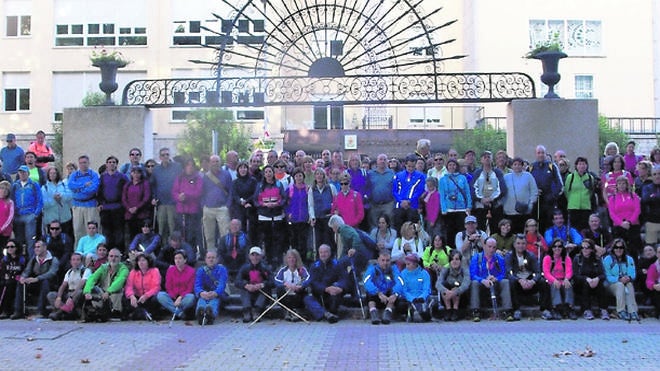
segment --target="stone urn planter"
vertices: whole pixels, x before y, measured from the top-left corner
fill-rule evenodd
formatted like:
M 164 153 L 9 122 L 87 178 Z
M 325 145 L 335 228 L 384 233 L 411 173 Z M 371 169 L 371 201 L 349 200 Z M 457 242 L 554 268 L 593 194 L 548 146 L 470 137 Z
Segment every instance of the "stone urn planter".
M 112 93 L 118 89 L 118 85 L 116 81 L 117 72 L 119 68 L 126 67 L 127 63 L 124 61 L 96 61 L 92 65 L 101 69 L 101 81 L 99 85 L 100 90 L 106 95 L 105 105 L 115 105 L 111 97 Z
M 561 98 L 554 92 L 554 87 L 560 80 L 561 76 L 558 72 L 558 68 L 559 60 L 567 57 L 567 55 L 560 51 L 543 51 L 530 55 L 530 58 L 541 60 L 542 64 L 543 73 L 541 76 L 541 81 L 548 86 L 548 91 L 544 98 L 549 99 L 556 99 Z

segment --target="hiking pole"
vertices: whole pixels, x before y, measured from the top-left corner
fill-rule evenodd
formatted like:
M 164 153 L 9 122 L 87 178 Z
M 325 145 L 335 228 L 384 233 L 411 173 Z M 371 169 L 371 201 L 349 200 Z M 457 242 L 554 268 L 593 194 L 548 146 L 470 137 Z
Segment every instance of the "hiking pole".
M 175 318 L 178 313 L 179 307 L 177 306 L 175 306 L 175 309 L 171 318 L 168 325 L 168 328 L 171 328 L 175 319 Z
M 27 317 L 27 313 L 26 300 L 27 300 L 26 291 L 27 284 L 24 283 L 22 284 L 23 288 L 23 314 L 26 318 Z
M 495 291 L 494 283 L 492 281 L 491 283 L 490 289 L 490 293 L 493 309 L 493 313 L 494 319 L 497 319 L 498 318 L 497 299 Z
M 0 308 L 2 308 L 2 304 L 4 300 L 5 295 L 7 287 L 6 284 L 3 288 L 2 293 L 0 296 Z
M 312 229 L 312 246 L 313 260 L 311 261 L 316 261 L 317 257 L 316 248 L 317 244 L 316 237 L 316 229 L 315 225 L 311 227 Z
M 363 320 L 366 320 L 366 315 L 364 309 L 364 304 L 363 306 L 361 291 L 359 287 L 359 283 L 357 279 L 357 275 L 355 269 L 354 263 L 354 259 L 352 257 L 350 260 L 351 265 L 351 269 L 355 284 L 356 294 L 358 296 L 358 300 L 360 304 L 361 312 Z
M 156 203 L 154 206 L 154 216 L 152 222 L 152 231 L 154 231 L 155 233 L 156 227 L 156 223 L 158 208 L 158 204 L 156 201 Z

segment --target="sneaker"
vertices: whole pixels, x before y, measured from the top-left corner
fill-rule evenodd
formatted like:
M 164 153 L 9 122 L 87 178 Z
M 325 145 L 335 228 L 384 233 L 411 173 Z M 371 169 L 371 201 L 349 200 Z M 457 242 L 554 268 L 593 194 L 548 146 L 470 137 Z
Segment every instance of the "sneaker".
M 376 310 L 371 310 L 370 313 L 371 322 L 373 325 L 377 325 L 381 323 L 381 319 L 379 318 L 378 311 Z
M 196 316 L 198 323 L 200 326 L 203 325 L 204 315 L 204 308 L 201 308 L 201 307 L 197 309 Z
M 386 325 L 390 324 L 390 323 L 392 319 L 392 311 L 387 309 L 383 312 L 382 324 Z
M 584 319 L 589 320 L 593 320 L 594 318 L 594 316 L 591 310 L 585 310 L 584 313 Z
M 577 320 L 578 318 L 578 316 L 576 312 L 572 307 L 569 311 L 568 315 L 569 319 L 573 320 Z
M 562 320 L 563 318 L 563 317 L 560 311 L 556 310 L 553 310 L 552 313 L 552 319 L 555 320 Z
M 640 322 L 640 318 L 637 312 L 633 312 L 629 314 L 631 315 L 630 316 L 632 320 Z
M 624 320 L 630 320 L 630 318 L 629 314 L 625 311 L 621 311 L 617 313 L 619 314 L 618 315 L 619 319 Z
M 24 315 L 21 313 L 15 313 L 10 316 L 11 321 L 12 320 L 15 320 L 24 318 Z
M 214 321 L 215 318 L 211 307 L 209 306 L 207 306 L 205 310 L 206 320 L 206 324 L 212 325 Z
M 331 324 L 337 323 L 339 319 L 336 315 L 330 312 L 326 311 L 324 314 L 324 318 Z
M 289 314 L 288 310 L 284 315 L 284 319 L 285 321 L 290 322 L 292 321 L 292 316 L 290 312 Z
M 301 321 L 300 317 L 299 317 L 295 315 L 291 314 L 291 321 L 295 323 L 295 322 L 299 322 Z M 299 314 L 300 315 L 298 311 L 296 310 L 294 310 L 294 312 Z
M 520 321 L 522 318 L 522 314 L 520 310 L 515 310 L 513 315 L 513 319 L 516 321 Z
M 453 322 L 457 322 L 459 320 L 458 309 L 452 309 L 451 318 L 449 319 Z
M 57 310 L 57 311 L 51 313 L 48 317 L 50 319 L 54 321 L 56 321 L 61 320 L 63 316 L 63 312 L 61 310 Z
M 3 311 L 0 315 L 0 320 L 4 319 L 8 319 L 10 316 L 10 315 L 4 312 Z
M 505 311 L 503 314 L 503 316 L 506 322 L 511 322 L 515 321 L 515 319 L 513 315 L 508 311 Z
M 450 322 L 453 315 L 453 309 L 447 309 L 444 314 L 444 321 L 446 322 Z
M 473 313 L 473 322 L 480 322 L 481 320 L 481 318 L 479 310 L 474 310 Z
M 243 312 L 243 316 L 242 321 L 244 323 L 248 323 L 252 321 L 252 317 L 250 312 L 251 311 L 247 310 Z
M 604 320 L 609 321 L 610 319 L 610 317 L 608 311 L 605 309 L 601 309 L 601 319 Z
M 553 318 L 553 317 L 552 313 L 548 310 L 547 309 L 543 311 L 541 315 L 542 319 L 547 320 L 552 320 Z

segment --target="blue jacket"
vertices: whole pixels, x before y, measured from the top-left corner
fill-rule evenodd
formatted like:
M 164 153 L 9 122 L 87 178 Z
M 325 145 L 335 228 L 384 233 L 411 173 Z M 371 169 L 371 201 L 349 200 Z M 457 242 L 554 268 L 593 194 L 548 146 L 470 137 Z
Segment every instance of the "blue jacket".
M 564 243 L 568 243 L 568 239 L 570 236 L 570 242 L 575 244 L 580 245 L 583 239 L 580 233 L 576 232 L 578 231 L 571 227 L 569 232 L 566 225 L 565 225 L 560 228 L 553 226 L 546 230 L 544 237 L 548 244 L 555 238 L 560 238 Z
M 329 261 L 325 262 L 318 260 L 312 266 L 310 270 L 310 285 L 312 289 L 312 293 L 318 296 L 323 294 L 325 289 L 330 286 L 340 287 L 345 291 L 349 288 L 347 273 L 338 262 L 336 259 L 330 259 Z
M 380 173 L 376 170 L 370 170 L 368 173 L 368 178 L 371 185 L 371 194 L 370 199 L 373 204 L 382 204 L 390 202 L 394 200 L 392 192 L 392 186 L 395 173 L 387 167 L 384 172 Z
M 414 299 L 421 298 L 425 300 L 428 298 L 431 292 L 431 285 L 429 273 L 420 267 L 411 271 L 405 269 L 398 275 L 396 284 L 394 290 L 397 293 L 409 302 L 413 302 Z
M 224 294 L 228 275 L 224 266 L 217 264 L 212 270 L 205 265 L 197 269 L 195 278 L 194 289 L 195 294 L 198 298 L 202 291 L 215 291 L 221 298 Z
M 603 266 L 605 271 L 605 275 L 608 282 L 612 283 L 616 283 L 621 276 L 629 276 L 633 282 L 636 277 L 636 271 L 634 262 L 631 256 L 625 255 L 626 261 L 618 263 L 614 259 L 613 255 L 609 254 L 603 258 Z
M 487 267 L 487 260 L 482 251 L 472 257 L 470 265 L 470 276 L 473 281 L 481 281 L 491 275 L 492 275 L 499 281 L 505 279 L 506 271 L 506 265 L 504 257 L 498 254 L 492 254 L 495 260 L 493 269 L 489 271 Z
M 157 199 L 160 205 L 175 205 L 176 203 L 171 193 L 175 181 L 177 177 L 181 172 L 181 165 L 175 161 L 171 161 L 167 167 L 164 167 L 161 163 L 154 168 L 150 181 L 152 188 L 152 198 Z
M 367 293 L 370 295 L 375 295 L 381 292 L 384 293 L 392 292 L 396 284 L 397 278 L 400 273 L 397 264 L 392 264 L 389 272 L 384 272 L 378 264 L 372 264 L 367 269 L 365 273 L 363 282 Z
M 439 188 L 441 209 L 443 214 L 456 210 L 464 211 L 463 210 L 472 208 L 472 200 L 468 182 L 465 176 L 457 172 L 453 173 L 448 173 L 440 179 Z
M 405 169 L 395 175 L 392 185 L 392 193 L 395 199 L 396 203 L 395 207 L 399 207 L 401 202 L 405 200 L 410 201 L 411 208 L 416 209 L 418 208 L 419 204 L 418 200 L 425 190 L 425 182 L 426 178 L 424 174 L 416 170 L 409 174 Z
M 12 200 L 14 201 L 16 213 L 18 215 L 26 215 L 31 214 L 38 215 L 42 212 L 43 206 L 43 200 L 40 186 L 32 180 L 29 177 L 24 187 L 19 178 L 12 184 L 11 191 Z
M 85 174 L 79 170 L 74 171 L 69 177 L 67 185 L 72 194 L 73 201 L 72 204 L 75 207 L 97 207 L 96 195 L 99 188 L 100 182 L 99 174 L 90 169 Z
M 537 161 L 529 166 L 529 171 L 536 181 L 538 189 L 542 191 L 540 196 L 541 202 L 547 205 L 554 203 L 557 199 L 563 188 L 561 177 L 557 166 L 547 161 L 541 162 Z

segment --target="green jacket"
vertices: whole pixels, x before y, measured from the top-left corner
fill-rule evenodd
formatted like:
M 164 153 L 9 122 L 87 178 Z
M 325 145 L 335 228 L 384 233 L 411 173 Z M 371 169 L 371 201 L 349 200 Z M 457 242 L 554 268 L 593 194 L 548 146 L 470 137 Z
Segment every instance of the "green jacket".
M 444 268 L 449 266 L 449 258 L 445 250 L 449 250 L 447 246 L 439 250 L 434 250 L 433 246 L 429 246 L 424 250 L 422 258 L 423 262 L 423 266 L 426 268 L 430 267 L 434 263 L 435 263 Z
M 118 293 L 123 289 L 129 273 L 129 269 L 124 263 L 119 263 L 118 270 L 115 276 L 108 287 L 104 290 L 110 294 Z M 91 293 L 92 289 L 108 274 L 109 264 L 111 263 L 104 263 L 98 268 L 86 282 L 83 292 L 83 294 Z
M 595 180 L 592 175 L 588 172 L 581 176 L 576 170 L 568 175 L 564 183 L 564 190 L 568 203 L 567 209 L 572 210 L 591 210 L 592 208 L 591 200 L 594 186 L 595 186 Z M 585 187 L 585 182 L 589 187 Z

